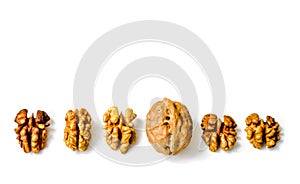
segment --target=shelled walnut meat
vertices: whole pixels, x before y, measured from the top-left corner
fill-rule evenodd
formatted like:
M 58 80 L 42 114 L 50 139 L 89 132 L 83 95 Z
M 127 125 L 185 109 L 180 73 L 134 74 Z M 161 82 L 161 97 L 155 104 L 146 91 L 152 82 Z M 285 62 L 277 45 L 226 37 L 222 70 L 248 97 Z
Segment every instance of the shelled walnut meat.
M 220 128 L 222 123 L 218 118 L 217 120 L 217 116 L 213 114 L 208 114 L 203 117 L 201 127 L 203 131 L 202 138 L 208 146 L 210 150 L 214 152 L 218 150 L 219 142 L 220 142 L 219 139 Z
M 259 118 L 258 114 L 254 113 L 250 115 L 245 119 L 247 127 L 246 126 L 245 130 L 247 134 L 247 138 L 250 142 L 255 148 L 261 149 L 263 144 L 264 128 L 264 122 L 263 120 Z
M 77 108 L 75 111 L 69 110 L 66 114 L 65 118 L 66 124 L 64 132 L 64 141 L 67 147 L 74 151 L 78 150 L 80 151 L 86 151 L 89 145 L 89 140 L 91 139 L 91 135 L 90 131 L 91 127 L 91 121 L 92 121 L 91 117 L 86 109 L 83 108 L 79 110 Z
M 106 131 L 105 135 L 107 144 L 114 150 L 118 149 L 118 148 L 120 144 L 120 152 L 123 154 L 127 153 L 128 150 L 130 146 L 136 143 L 136 130 L 134 129 L 134 125 L 132 122 L 136 117 L 136 115 L 131 108 L 127 108 L 124 116 L 121 112 L 119 115 L 119 110 L 115 105 L 107 110 L 103 116 L 103 121 L 105 124 L 103 127 Z
M 164 154 L 169 155 L 175 155 L 182 151 L 189 145 L 192 135 L 193 123 L 188 110 L 185 105 L 179 102 L 172 101 L 165 97 L 162 101 L 159 101 L 154 104 L 149 111 L 146 118 L 146 133 L 149 141 L 155 149 L 157 151 Z
M 204 116 L 202 120 L 201 127 L 203 131 L 202 138 L 212 152 L 216 152 L 220 146 L 222 150 L 227 151 L 233 148 L 236 141 L 236 137 L 237 133 L 235 129 L 237 125 L 233 119 L 229 116 L 224 115 L 224 122 L 217 118 L 218 117 L 214 114 L 208 114 Z
M 39 153 L 42 149 L 46 147 L 46 142 L 48 131 L 47 133 L 46 127 L 50 126 L 50 118 L 45 111 L 38 110 L 36 114 L 36 118 L 34 118 L 34 114 L 32 114 L 28 119 L 27 115 L 28 111 L 27 109 L 21 109 L 16 116 L 14 121 L 18 124 L 18 127 L 14 129 L 18 137 L 15 139 L 19 140 L 20 147 L 24 150 L 25 153 L 28 153 L 32 151 L 34 153 Z
M 280 140 L 280 134 L 279 123 L 275 121 L 275 119 L 273 117 L 269 116 L 267 116 L 265 124 L 265 132 L 266 146 L 267 148 L 271 148 L 275 146 L 276 146 L 276 142 Z
M 275 146 L 276 146 L 276 142 L 280 140 L 280 131 L 278 122 L 276 122 L 274 118 L 270 116 L 267 116 L 266 121 L 265 123 L 264 120 L 259 118 L 258 114 L 254 113 L 247 117 L 245 121 L 247 126 L 245 130 L 247 134 L 247 138 L 254 147 L 260 149 L 263 147 L 263 143 L 265 142 L 267 148 L 271 148 Z

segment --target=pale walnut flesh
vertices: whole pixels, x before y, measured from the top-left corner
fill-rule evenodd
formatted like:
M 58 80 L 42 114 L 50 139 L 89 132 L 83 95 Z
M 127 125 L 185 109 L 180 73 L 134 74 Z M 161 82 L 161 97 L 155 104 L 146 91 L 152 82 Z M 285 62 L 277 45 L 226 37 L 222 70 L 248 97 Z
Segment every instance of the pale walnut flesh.
M 106 124 L 102 127 L 106 130 L 105 135 L 106 139 L 106 143 L 110 146 L 111 149 L 116 150 L 120 147 L 120 152 L 123 154 L 127 153 L 127 152 L 131 145 L 135 144 L 136 142 L 136 130 L 134 129 L 134 125 L 132 121 L 136 118 L 136 115 L 131 108 L 127 108 L 124 116 L 121 112 L 119 115 L 119 109 L 115 106 L 113 106 L 106 111 L 103 116 L 103 122 Z
M 149 141 L 155 149 L 157 151 L 164 154 L 169 155 L 175 155 L 182 151 L 189 145 L 192 135 L 193 125 L 192 120 L 189 113 L 187 108 L 182 104 L 178 102 L 171 101 L 170 99 L 165 98 L 161 101 L 159 101 L 154 104 L 149 111 L 146 118 L 146 133 Z
M 36 114 L 36 118 L 35 118 L 33 113 L 28 119 L 27 115 L 28 111 L 25 109 L 21 109 L 18 113 L 15 118 L 15 122 L 19 125 L 18 126 L 15 130 L 20 146 L 26 154 L 32 151 L 34 153 L 38 153 L 43 149 L 46 147 L 46 142 L 48 131 L 47 133 L 46 127 L 50 126 L 50 118 L 47 114 L 46 112 L 38 110 Z
M 91 135 L 90 131 L 92 124 L 92 120 L 90 115 L 86 109 L 82 108 L 80 110 L 76 109 L 75 111 L 69 110 L 66 114 L 65 118 L 66 124 L 64 132 L 64 141 L 67 147 L 74 151 L 78 150 L 80 151 L 86 151 L 89 145 L 89 140 L 91 139 Z

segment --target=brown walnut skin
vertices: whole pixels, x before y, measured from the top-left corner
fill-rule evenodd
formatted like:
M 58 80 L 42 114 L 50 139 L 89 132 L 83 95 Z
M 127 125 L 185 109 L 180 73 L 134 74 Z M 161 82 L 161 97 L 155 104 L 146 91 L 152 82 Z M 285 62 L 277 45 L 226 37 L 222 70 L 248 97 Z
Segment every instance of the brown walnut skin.
M 203 131 L 202 138 L 208 146 L 210 151 L 215 152 L 218 150 L 219 146 L 220 146 L 222 150 L 227 151 L 232 149 L 233 148 L 236 141 L 236 137 L 237 133 L 235 129 L 237 125 L 233 119 L 229 116 L 225 115 L 224 118 L 224 122 L 217 118 L 218 117 L 214 114 L 208 114 L 204 116 L 202 120 L 201 127 Z
M 28 119 L 27 115 L 28 111 L 25 109 L 21 109 L 18 113 L 15 118 L 15 121 L 18 125 L 18 127 L 14 129 L 17 135 L 17 140 L 19 140 L 20 147 L 22 148 L 25 153 L 28 153 L 32 151 L 34 153 L 39 153 L 42 149 L 46 147 L 46 143 L 47 135 L 48 133 L 46 129 L 50 124 L 50 118 L 47 114 L 46 112 L 38 110 L 37 114 L 35 119 L 33 113 Z
M 221 120 L 217 119 L 217 116 L 214 114 L 206 114 L 202 119 L 201 127 L 203 131 L 202 138 L 205 142 L 209 148 L 210 151 L 215 152 L 218 150 L 220 142 L 219 137 L 219 135 L 222 123 Z
M 273 117 L 269 116 L 267 116 L 265 124 L 265 128 L 266 146 L 267 148 L 271 148 L 276 146 L 276 142 L 280 140 L 280 134 L 279 123 L 275 121 L 275 119 Z
M 66 114 L 65 118 L 66 124 L 64 131 L 64 141 L 67 147 L 74 151 L 77 150 L 78 134 L 79 133 L 78 130 L 77 123 L 76 119 L 75 114 L 72 110 L 69 110 Z
M 274 117 L 268 116 L 266 118 L 266 122 L 259 118 L 258 114 L 254 113 L 247 117 L 245 121 L 247 126 L 245 130 L 247 133 L 247 138 L 252 145 L 256 148 L 261 149 L 263 146 L 264 141 L 267 148 L 272 148 L 276 146 L 277 141 L 281 140 L 280 139 L 280 134 L 279 123 L 275 121 Z
M 225 115 L 224 118 L 223 126 L 220 133 L 220 146 L 222 150 L 227 151 L 232 149 L 233 148 L 236 141 L 236 137 L 237 133 L 235 129 L 237 126 L 237 125 L 233 119 L 232 117 Z
M 254 113 L 253 113 L 247 117 L 245 121 L 247 126 L 245 129 L 245 130 L 247 134 L 247 138 L 254 148 L 261 149 L 263 145 L 264 139 L 264 124 L 263 120 L 259 118 L 258 114 Z
M 175 155 L 182 151 L 188 146 L 190 142 L 192 137 L 193 123 L 187 108 L 182 104 L 178 102 L 171 101 L 170 99 L 165 98 L 161 101 L 159 101 L 154 104 L 149 111 L 146 117 L 146 133 L 149 141 L 155 149 L 157 151 L 164 154 L 169 155 Z

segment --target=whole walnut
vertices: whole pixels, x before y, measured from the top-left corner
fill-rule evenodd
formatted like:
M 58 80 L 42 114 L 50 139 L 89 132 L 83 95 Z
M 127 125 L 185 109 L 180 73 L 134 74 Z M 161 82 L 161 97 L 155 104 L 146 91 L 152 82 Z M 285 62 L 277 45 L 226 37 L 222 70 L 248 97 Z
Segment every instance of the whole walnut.
M 77 108 L 75 111 L 69 110 L 66 114 L 65 118 L 66 124 L 64 132 L 64 141 L 67 147 L 74 151 L 76 150 L 83 151 L 87 150 L 91 136 L 90 130 L 92 125 L 91 121 L 92 121 L 91 117 L 86 109 L 83 108 L 79 110 Z
M 179 102 L 172 101 L 168 98 L 164 98 L 164 99 L 153 104 L 146 117 L 146 133 L 149 141 L 155 149 L 157 151 L 164 154 L 169 155 L 176 155 L 187 147 L 191 141 L 193 128 L 193 123 L 190 115 L 188 110 L 185 105 Z
M 27 109 L 23 109 L 18 112 L 18 113 L 15 118 L 15 122 L 19 125 L 18 126 L 15 130 L 15 131 L 18 136 L 17 135 L 17 140 L 19 140 L 20 147 L 22 148 L 25 153 L 29 153 L 31 151 L 34 153 L 39 153 L 42 149 L 46 147 L 46 142 L 48 131 L 47 133 L 46 127 L 50 126 L 50 118 L 47 114 L 46 112 L 38 110 L 35 119 L 33 113 L 28 119 L 27 114 L 28 113 Z
M 208 114 L 204 116 L 202 120 L 201 127 L 203 131 L 202 138 L 212 152 L 216 152 L 217 151 L 219 146 L 220 146 L 222 150 L 227 151 L 233 148 L 234 145 L 236 141 L 236 137 L 237 133 L 235 129 L 237 125 L 233 119 L 229 116 L 225 115 L 224 118 L 224 122 L 217 118 L 218 117 L 214 114 Z
M 130 146 L 136 143 L 136 130 L 134 129 L 134 125 L 132 122 L 136 117 L 136 115 L 131 108 L 127 108 L 125 112 L 125 117 L 121 112 L 120 115 L 118 109 L 115 105 L 106 111 L 103 116 L 103 121 L 105 124 L 103 127 L 106 131 L 105 135 L 107 144 L 112 148 L 110 149 L 116 150 L 119 146 L 120 144 L 120 152 L 123 154 L 127 153 L 128 150 Z

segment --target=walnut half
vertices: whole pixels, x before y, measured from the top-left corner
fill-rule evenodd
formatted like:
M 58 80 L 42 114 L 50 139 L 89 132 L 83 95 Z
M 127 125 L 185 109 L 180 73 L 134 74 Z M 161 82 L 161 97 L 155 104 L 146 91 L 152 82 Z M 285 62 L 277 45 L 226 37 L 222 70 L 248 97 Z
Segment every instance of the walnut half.
M 264 136 L 264 122 L 263 120 L 259 118 L 258 114 L 254 113 L 247 117 L 245 121 L 247 126 L 245 129 L 245 130 L 247 134 L 247 138 L 253 146 L 254 147 L 260 149 L 262 148 Z
M 124 116 L 121 112 L 120 115 L 118 109 L 115 105 L 106 111 L 103 116 L 103 121 L 105 124 L 103 127 L 106 131 L 105 135 L 107 144 L 114 150 L 118 149 L 118 148 L 120 144 L 120 152 L 123 154 L 127 153 L 128 150 L 130 146 L 136 143 L 136 130 L 134 129 L 134 125 L 132 122 L 136 117 L 136 115 L 131 108 L 127 108 Z
M 75 111 L 69 110 L 66 114 L 65 118 L 66 124 L 64 131 L 64 141 L 67 147 L 74 151 L 76 150 L 83 151 L 87 150 L 87 149 L 89 145 L 89 141 L 91 137 L 90 128 L 91 130 L 91 121 L 92 121 L 91 117 L 86 109 L 83 108 L 79 110 L 77 108 Z
M 233 119 L 229 116 L 224 115 L 224 122 L 217 118 L 218 117 L 214 114 L 208 114 L 204 116 L 202 120 L 201 127 L 203 131 L 202 138 L 212 152 L 216 152 L 217 151 L 219 146 L 220 146 L 222 150 L 227 151 L 233 148 L 236 141 L 236 137 L 237 133 L 235 129 L 237 125 Z
M 267 116 L 265 124 L 265 130 L 266 146 L 267 148 L 271 148 L 275 146 L 276 146 L 276 142 L 280 140 L 280 131 L 279 126 L 280 126 L 278 122 L 276 122 L 274 118 L 270 116 Z
M 17 140 L 19 140 L 20 147 L 22 148 L 25 153 L 29 153 L 31 151 L 34 153 L 39 153 L 42 149 L 46 147 L 46 142 L 48 131 L 47 133 L 46 127 L 50 126 L 50 118 L 47 114 L 46 112 L 38 110 L 35 119 L 33 113 L 28 119 L 27 115 L 28 111 L 27 109 L 21 109 L 16 116 L 14 121 L 19 125 L 16 129 L 15 127 L 15 131 L 18 136 L 17 135 Z

